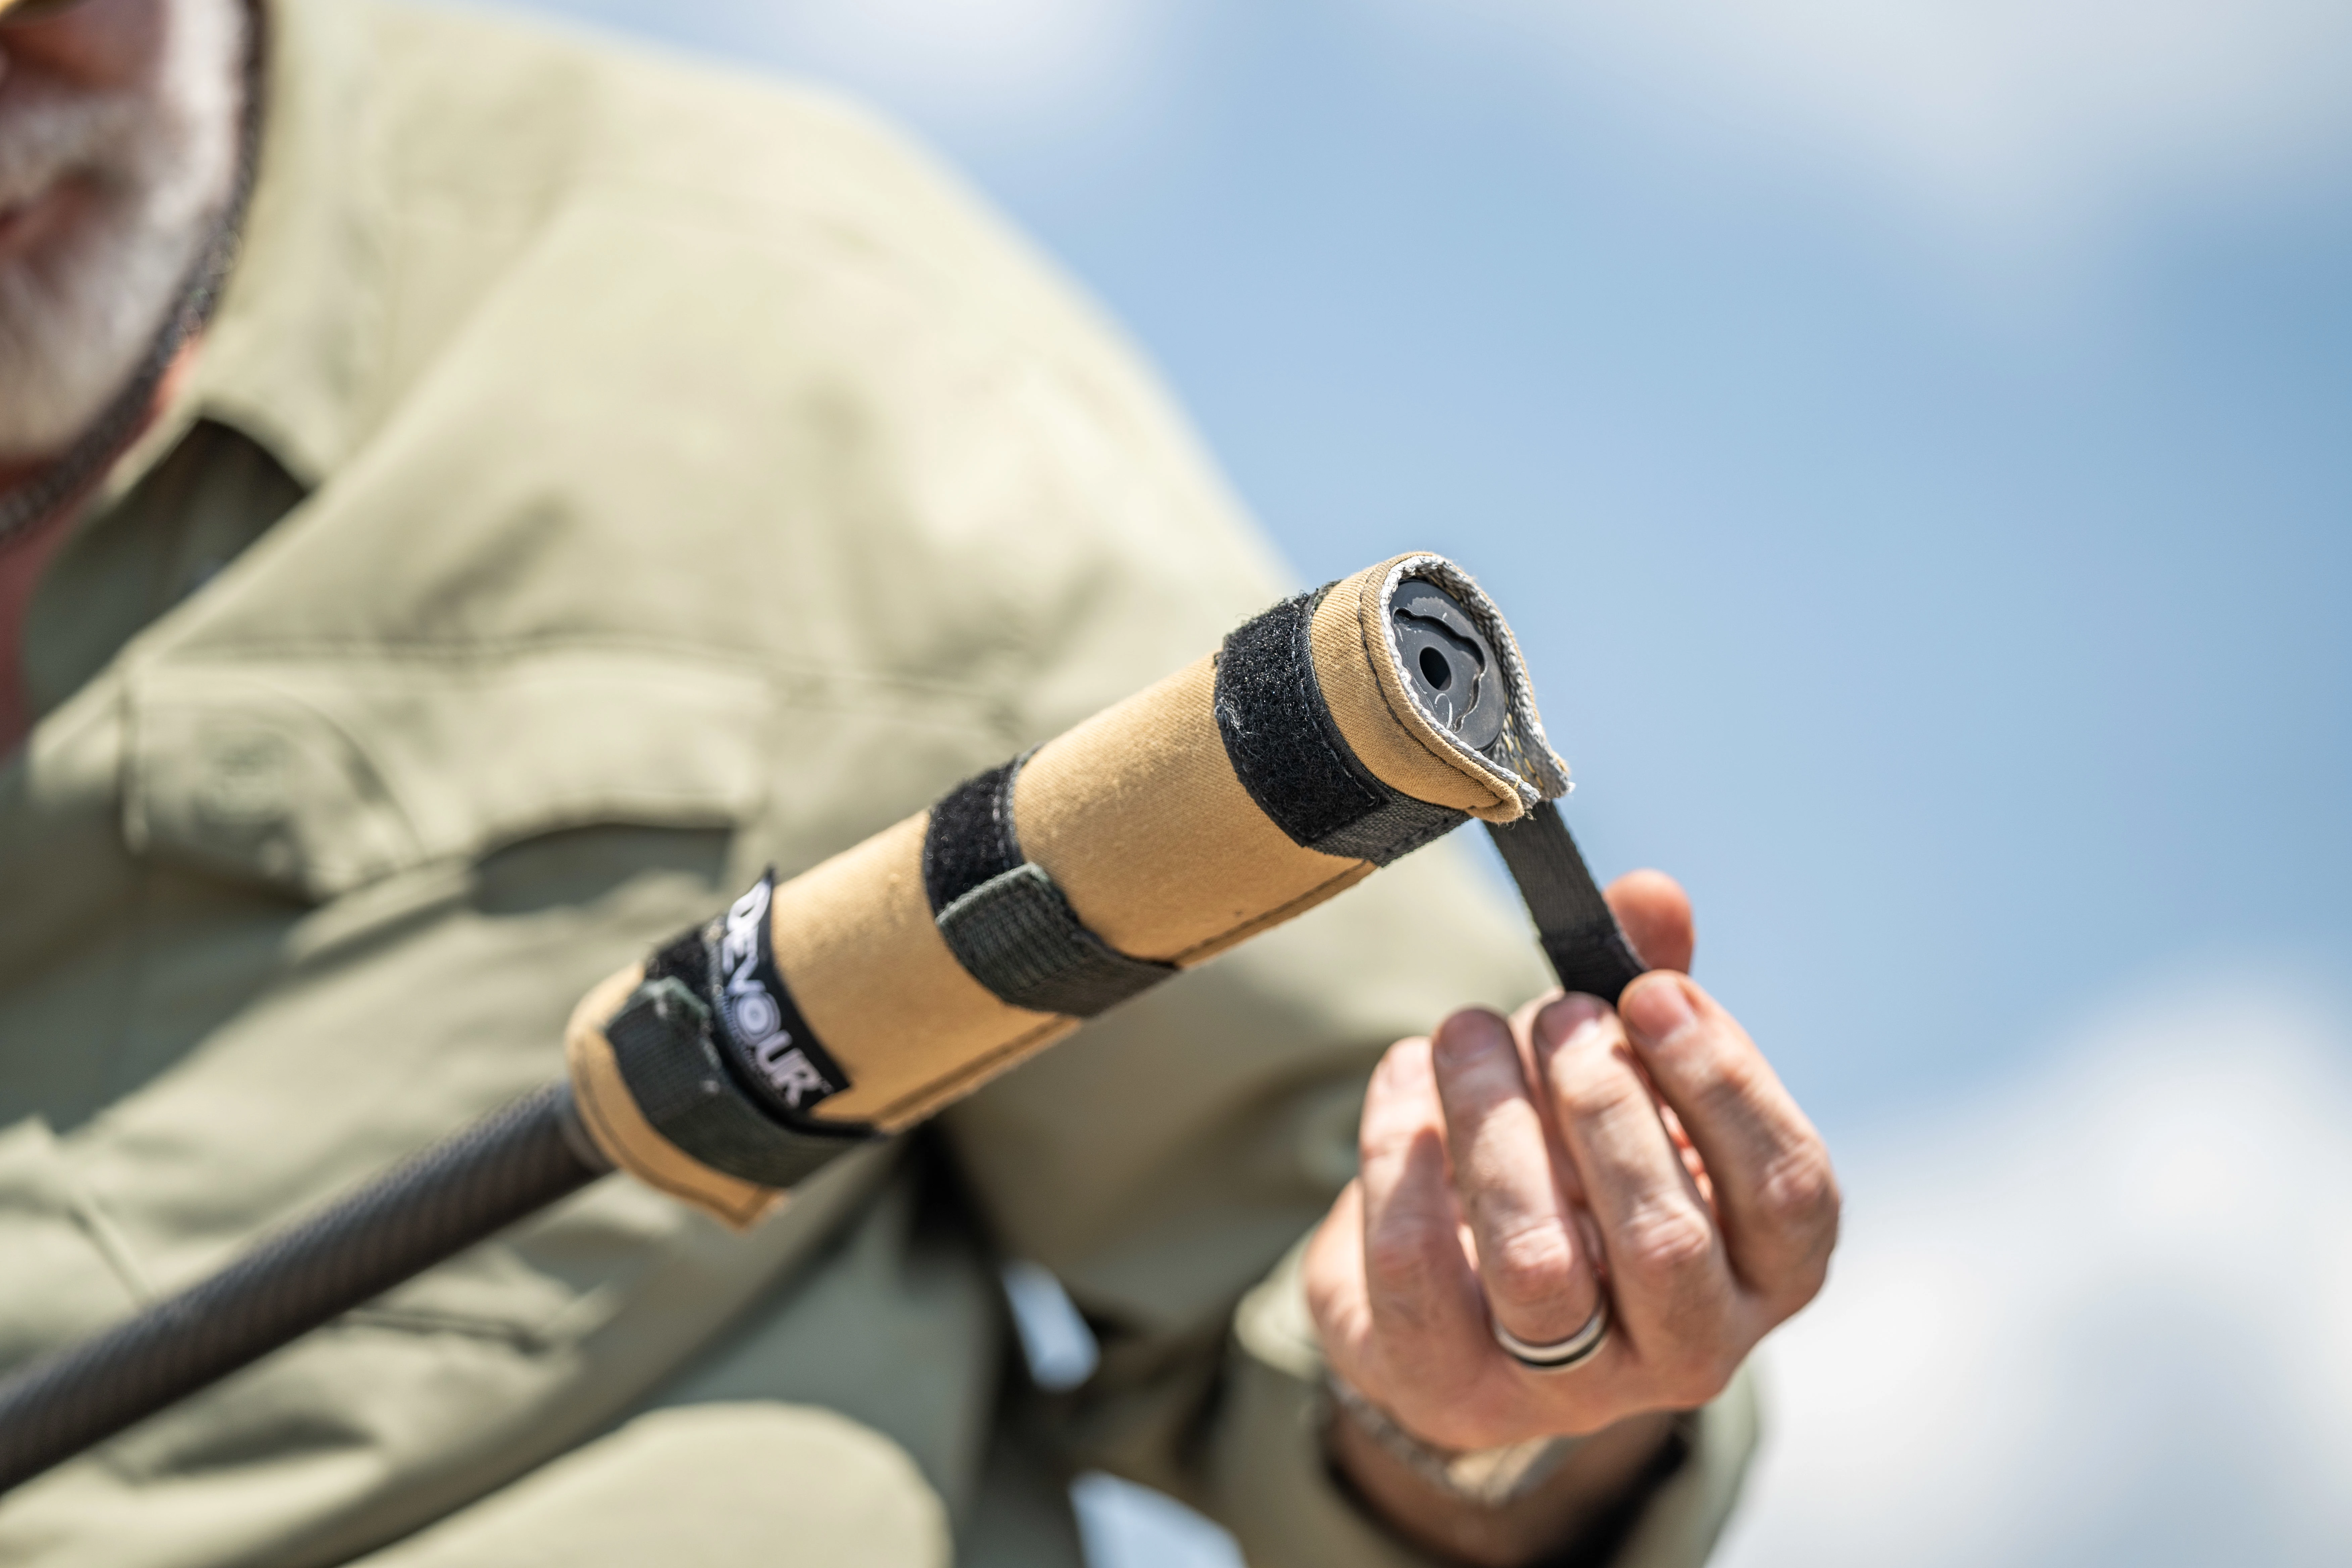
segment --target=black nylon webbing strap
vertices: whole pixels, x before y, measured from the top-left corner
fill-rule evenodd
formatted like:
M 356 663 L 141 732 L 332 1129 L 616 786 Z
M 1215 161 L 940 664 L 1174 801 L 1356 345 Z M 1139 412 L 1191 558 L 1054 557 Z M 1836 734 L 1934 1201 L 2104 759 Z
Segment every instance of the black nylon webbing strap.
M 1536 924 L 1540 944 L 1565 990 L 1594 995 L 1613 1005 L 1626 985 L 1646 970 L 1594 881 L 1554 802 L 1543 801 L 1516 822 L 1486 825 Z
M 1113 948 L 1083 923 L 1048 872 L 1024 858 L 1013 820 L 1013 791 L 1019 769 L 1018 759 L 959 784 L 932 807 L 922 859 L 926 894 L 941 936 L 964 969 L 1006 1004 L 1028 1010 L 1091 1018 L 1177 973 L 1173 965 L 1134 958 Z

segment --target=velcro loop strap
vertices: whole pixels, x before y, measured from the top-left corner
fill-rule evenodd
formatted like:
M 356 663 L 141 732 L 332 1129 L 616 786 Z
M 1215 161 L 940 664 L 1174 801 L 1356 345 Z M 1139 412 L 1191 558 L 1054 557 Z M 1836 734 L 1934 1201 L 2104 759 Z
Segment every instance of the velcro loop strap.
M 1439 837 L 1467 819 L 1463 811 L 1414 799 L 1388 785 L 1361 763 L 1341 734 L 1329 711 L 1315 670 L 1309 629 L 1319 593 L 1287 600 L 1230 633 L 1217 659 L 1214 703 L 1216 721 L 1235 775 L 1261 811 L 1298 845 L 1329 855 L 1384 865 Z
M 1137 959 L 1113 950 L 1080 922 L 1064 895 L 1043 868 L 1026 861 L 981 884 L 937 912 L 937 923 L 949 946 L 969 973 L 1012 1005 L 1079 1017 L 1093 1017 L 1177 973 L 1173 965 Z
M 1486 824 L 1536 924 L 1540 944 L 1565 990 L 1597 996 L 1613 1005 L 1626 986 L 1646 970 L 1596 884 L 1555 804 L 1547 799 L 1515 822 Z
M 641 984 L 604 1030 L 631 1098 L 655 1131 L 686 1154 L 713 1169 L 766 1187 L 788 1188 L 872 1135 L 866 1128 L 808 1122 L 797 1127 L 784 1126 L 749 1096 L 723 1060 L 712 1028 L 712 1012 L 688 985 L 666 974 Z
M 1021 758 L 961 784 L 932 807 L 922 856 L 925 888 L 939 931 L 958 961 L 973 978 L 1011 1006 L 1080 1018 L 1093 1017 L 1177 973 L 1174 965 L 1135 958 L 1113 948 L 1084 924 L 1048 872 L 1023 857 L 1013 820 L 1013 795 Z

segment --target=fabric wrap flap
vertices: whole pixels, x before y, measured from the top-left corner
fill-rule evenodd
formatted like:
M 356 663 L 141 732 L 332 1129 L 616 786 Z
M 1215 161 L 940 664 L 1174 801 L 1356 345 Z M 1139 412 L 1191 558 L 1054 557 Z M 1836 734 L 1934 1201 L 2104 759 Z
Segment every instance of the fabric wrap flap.
M 737 666 L 637 651 L 549 650 L 488 663 L 329 656 L 155 664 L 133 672 L 126 687 L 128 745 L 122 827 L 131 849 L 326 900 L 410 866 L 467 856 L 554 829 L 609 822 L 663 826 L 727 826 L 754 811 L 764 795 L 763 739 L 772 707 L 764 678 Z
M 665 1139 L 704 1164 L 745 1181 L 781 1190 L 795 1184 L 866 1138 L 862 1130 L 844 1130 L 831 1136 L 782 1125 L 754 1104 L 732 1081 L 710 1037 L 711 1014 L 688 987 L 673 977 L 649 981 L 604 1028 L 617 1064 L 637 1109 Z

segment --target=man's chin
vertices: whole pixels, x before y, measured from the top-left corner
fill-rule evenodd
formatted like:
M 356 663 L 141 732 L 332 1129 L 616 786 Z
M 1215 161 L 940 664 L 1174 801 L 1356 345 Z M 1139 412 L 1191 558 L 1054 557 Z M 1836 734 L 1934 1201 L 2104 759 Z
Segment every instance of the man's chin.
M 87 181 L 66 179 L 27 202 L 0 212 L 0 467 L 61 455 L 97 416 L 136 366 L 142 349 L 168 308 L 178 265 L 140 252 L 149 237 L 122 233 L 121 215 Z
M 43 252 L 56 252 L 72 245 L 75 230 L 88 222 L 98 205 L 82 181 L 59 180 L 27 200 L 0 209 L 0 267 L 37 265 Z

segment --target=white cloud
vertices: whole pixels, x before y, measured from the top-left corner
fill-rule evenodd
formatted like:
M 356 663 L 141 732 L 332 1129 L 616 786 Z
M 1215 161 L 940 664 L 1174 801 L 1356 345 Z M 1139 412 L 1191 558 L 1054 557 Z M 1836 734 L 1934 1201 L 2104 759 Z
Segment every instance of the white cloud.
M 1710 163 L 1770 160 L 1806 174 L 1840 170 L 1981 258 L 2045 259 L 2148 205 L 2292 187 L 2316 169 L 2352 169 L 2352 6 L 2344 0 L 1354 0 L 1353 25 L 1402 26 L 1415 49 L 1434 47 L 1478 56 L 1479 92 L 1532 67 L 1544 89 L 1584 106 L 1609 104 L 1650 137 L 1695 148 Z M 1223 47 L 1258 30 L 1230 26 L 1241 0 L 706 0 L 660 8 L 642 0 L 522 0 L 665 33 L 831 79 L 956 140 L 1017 141 L 1100 161 L 1089 143 L 1155 127 Z M 1328 12 L 1345 32 L 1352 13 Z
M 1772 1437 L 1722 1568 L 2126 1563 L 2140 1568 L 2245 1561 L 2282 1568 L 2352 1560 L 2352 1029 L 2313 1006 L 2250 1004 L 2250 986 L 2181 998 L 2113 1022 L 2055 1064 L 1842 1153 L 1850 1221 L 1829 1291 L 1767 1348 L 1776 1402 Z
M 1865 171 L 1929 210 L 2000 230 L 2067 228 L 2147 195 L 2293 177 L 2317 159 L 2341 158 L 2352 135 L 2352 7 L 2338 0 L 1373 0 L 1455 39 L 1497 41 L 1581 95 L 1610 94 L 1716 146 L 1777 147 Z
M 1155 58 L 1165 43 L 1170 7 L 1160 0 L 728 0 L 704 6 L 758 55 L 785 60 L 873 95 L 884 102 L 983 134 L 1063 131 L 1118 110 L 1155 79 Z

